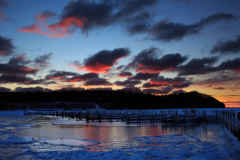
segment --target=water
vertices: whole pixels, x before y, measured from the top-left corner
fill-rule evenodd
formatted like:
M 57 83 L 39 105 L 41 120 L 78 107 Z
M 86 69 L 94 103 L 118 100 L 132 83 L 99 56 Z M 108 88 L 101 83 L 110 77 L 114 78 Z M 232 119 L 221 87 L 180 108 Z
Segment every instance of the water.
M 121 122 L 105 123 L 86 123 L 82 121 L 77 121 L 45 116 L 17 116 L 8 115 L 6 116 L 0 116 L 0 160 L 42 160 L 49 159 L 53 160 L 78 159 L 94 159 L 98 160 L 117 159 L 136 159 L 141 160 L 172 159 L 197 159 L 240 160 L 240 145 L 238 140 L 221 124 L 212 124 L 208 123 L 196 124 L 191 123 L 178 125 L 157 124 L 153 125 L 149 124 L 135 125 L 136 124 L 127 125 Z

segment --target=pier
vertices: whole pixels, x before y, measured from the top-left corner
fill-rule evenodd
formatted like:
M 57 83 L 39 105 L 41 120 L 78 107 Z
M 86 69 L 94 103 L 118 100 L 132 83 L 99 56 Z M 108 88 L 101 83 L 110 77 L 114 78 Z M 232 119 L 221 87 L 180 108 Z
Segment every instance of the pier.
M 227 128 L 237 137 L 240 139 L 240 109 L 172 109 L 166 110 L 168 109 L 156 110 L 108 110 L 102 109 L 98 108 L 93 109 L 67 110 L 59 110 L 55 109 L 49 110 L 38 110 L 26 111 L 25 114 L 36 114 L 54 116 L 58 117 L 76 119 L 74 120 L 80 121 L 80 120 L 88 122 L 115 122 L 117 121 L 124 122 L 127 124 L 134 123 L 140 125 L 144 123 L 153 123 L 151 124 L 160 123 L 176 123 L 174 124 L 191 122 L 196 123 L 207 122 L 224 123 Z

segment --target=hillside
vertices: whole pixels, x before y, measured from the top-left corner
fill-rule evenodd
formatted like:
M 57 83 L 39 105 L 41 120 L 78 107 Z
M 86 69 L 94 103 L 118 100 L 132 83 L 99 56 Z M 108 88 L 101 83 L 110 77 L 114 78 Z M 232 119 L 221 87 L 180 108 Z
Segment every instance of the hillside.
M 93 104 L 98 104 L 103 107 L 107 109 L 150 109 L 173 108 L 224 108 L 225 105 L 214 98 L 213 97 L 196 92 L 192 92 L 175 94 L 160 96 L 152 95 L 148 94 L 144 94 L 140 92 L 137 93 L 120 91 L 98 91 L 69 91 L 35 92 L 16 92 L 0 93 L 0 103 L 1 109 L 27 108 L 44 107 L 62 107 L 70 109 L 71 108 L 86 108 L 91 107 L 96 105 Z

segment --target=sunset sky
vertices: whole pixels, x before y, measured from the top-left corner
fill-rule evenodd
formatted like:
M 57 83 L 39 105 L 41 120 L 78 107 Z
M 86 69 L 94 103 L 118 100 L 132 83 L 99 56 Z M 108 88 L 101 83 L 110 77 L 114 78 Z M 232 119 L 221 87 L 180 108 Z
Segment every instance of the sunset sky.
M 66 88 L 88 89 L 93 88 L 121 89 L 133 91 L 141 90 L 145 93 L 164 94 L 186 91 L 196 91 L 210 95 L 225 103 L 229 107 L 240 107 L 240 0 L 234 0 L 103 0 L 0 0 L 0 91 L 8 91 L 8 89 L 19 91 L 30 90 L 40 90 L 40 87 L 52 90 Z

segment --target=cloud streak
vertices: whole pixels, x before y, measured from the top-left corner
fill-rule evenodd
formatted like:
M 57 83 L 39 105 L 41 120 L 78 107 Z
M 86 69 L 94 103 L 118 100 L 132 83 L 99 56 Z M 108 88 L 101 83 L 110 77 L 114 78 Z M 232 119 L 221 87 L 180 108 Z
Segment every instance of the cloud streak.
M 179 66 L 177 69 L 179 73 L 179 75 L 190 75 L 205 74 L 218 71 L 218 68 L 213 65 L 218 61 L 218 58 L 216 57 L 206 57 L 204 58 L 195 58 L 189 61 L 187 64 Z
M 239 54 L 240 52 L 240 35 L 238 35 L 236 39 L 227 41 L 220 42 L 215 45 L 211 51 L 211 53 L 229 54 Z

